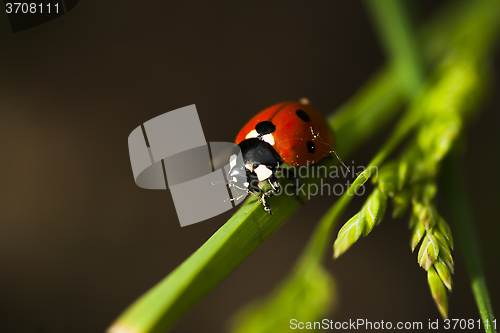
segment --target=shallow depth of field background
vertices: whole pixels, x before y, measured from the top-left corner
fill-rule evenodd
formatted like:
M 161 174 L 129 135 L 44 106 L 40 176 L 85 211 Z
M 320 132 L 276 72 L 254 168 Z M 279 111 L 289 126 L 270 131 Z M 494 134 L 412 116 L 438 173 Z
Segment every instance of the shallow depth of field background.
M 196 104 L 207 141 L 232 141 L 240 128 L 257 111 L 284 100 L 306 97 L 324 114 L 329 114 L 348 98 L 386 61 L 361 1 L 328 1 L 224 2 L 114 2 L 81 1 L 72 11 L 49 23 L 15 34 L 9 32 L 7 18 L 0 15 L 0 250 L 0 332 L 102 332 L 128 305 L 187 258 L 230 217 L 233 211 L 192 226 L 180 228 L 169 191 L 142 190 L 134 184 L 128 155 L 127 136 L 136 126 L 158 115 L 190 104 Z M 410 250 L 406 218 L 395 220 L 387 219 L 338 260 L 326 262 L 338 284 L 340 307 L 329 317 L 337 321 L 364 319 L 375 321 L 424 321 L 440 318 L 430 294 L 425 275 Z M 319 218 L 336 199 L 334 195 L 314 198 L 178 323 L 172 332 L 223 332 L 233 312 L 258 296 L 264 296 L 288 273 Z M 497 145 L 500 141 L 498 83 L 478 116 L 467 129 L 465 171 L 494 309 L 500 312 L 500 292 L 498 196 L 499 180 L 495 175 L 500 162 Z M 478 319 L 460 249 L 457 243 L 454 290 L 450 298 L 449 318 Z M 383 141 L 384 133 L 353 156 L 356 164 L 366 164 Z M 415 6 L 416 23 L 420 23 L 438 7 L 430 0 Z M 359 210 L 362 199 L 352 203 L 342 222 Z M 500 74 L 500 59 L 497 53 L 494 72 Z

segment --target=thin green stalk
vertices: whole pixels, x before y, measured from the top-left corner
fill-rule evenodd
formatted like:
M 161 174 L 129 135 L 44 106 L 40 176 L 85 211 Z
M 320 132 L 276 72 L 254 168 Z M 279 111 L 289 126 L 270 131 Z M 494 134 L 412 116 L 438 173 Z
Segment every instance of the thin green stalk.
M 387 67 L 374 74 L 354 95 L 327 118 L 330 125 L 334 130 L 338 143 L 336 151 L 341 157 L 346 157 L 352 154 L 356 149 L 360 147 L 360 143 L 365 142 L 375 135 L 378 130 L 378 126 L 373 127 L 373 123 L 382 121 L 381 127 L 385 127 L 392 118 L 399 112 L 404 100 L 401 90 L 397 83 L 397 76 L 393 68 Z M 389 113 L 388 117 L 379 118 L 378 110 L 382 109 Z M 341 138 L 347 139 L 341 142 Z
M 330 243 L 330 239 L 335 225 L 337 221 L 354 196 L 357 190 L 361 186 L 370 178 L 377 169 L 402 141 L 405 137 L 411 133 L 411 129 L 418 123 L 418 114 L 414 112 L 410 109 L 400 121 L 389 138 L 380 150 L 368 165 L 366 169 L 356 178 L 349 188 L 347 192 L 343 194 L 339 200 L 330 208 L 318 224 L 310 240 L 302 257 L 301 262 L 305 263 L 318 262 L 322 260 L 324 253 Z
M 424 63 L 410 24 L 409 13 L 406 7 L 406 1 L 394 0 L 366 0 L 365 3 L 377 28 L 377 32 L 385 47 L 387 53 L 394 65 L 397 71 L 399 79 L 402 83 L 407 96 L 410 99 L 416 98 L 425 81 Z
M 473 224 L 473 220 L 464 181 L 466 178 L 461 169 L 463 161 L 455 156 L 445 160 L 444 175 L 444 191 L 446 203 L 450 212 L 464 257 L 471 284 L 471 288 L 485 328 L 486 333 L 497 333 L 493 325 L 494 316 L 480 255 L 476 233 Z M 489 324 L 487 329 L 486 323 Z
M 366 0 L 365 2 L 371 13 L 377 27 L 377 31 L 387 49 L 387 53 L 394 65 L 398 79 L 403 82 L 408 101 L 414 100 L 424 86 L 425 80 L 424 64 L 418 44 L 415 32 L 411 29 L 409 15 L 405 1 L 395 0 L 386 0 L 382 1 L 374 0 Z M 398 125 L 389 139 L 369 164 L 368 168 L 373 167 L 379 167 L 383 162 L 417 123 L 419 119 L 419 110 L 415 108 L 410 108 Z

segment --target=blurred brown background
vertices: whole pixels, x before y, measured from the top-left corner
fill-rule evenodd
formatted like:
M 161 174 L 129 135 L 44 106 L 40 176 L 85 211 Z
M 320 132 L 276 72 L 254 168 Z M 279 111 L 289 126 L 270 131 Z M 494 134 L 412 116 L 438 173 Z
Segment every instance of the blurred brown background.
M 230 217 L 231 212 L 192 226 L 180 228 L 169 192 L 138 189 L 133 180 L 127 148 L 127 135 L 140 124 L 162 113 L 195 103 L 208 141 L 232 141 L 241 126 L 256 112 L 279 101 L 307 97 L 326 115 L 351 96 L 370 75 L 386 61 L 361 1 L 188 2 L 158 1 L 138 2 L 116 1 L 81 1 L 72 11 L 53 21 L 12 35 L 5 16 L 0 19 L 0 169 L 0 332 L 101 332 L 134 300 L 180 264 Z M 325 264 L 334 274 L 339 285 L 340 308 L 330 318 L 340 321 L 362 318 L 374 321 L 426 321 L 440 317 L 427 287 L 426 275 L 409 249 L 407 219 L 387 220 L 338 260 Z M 254 297 L 266 295 L 288 272 L 305 244 L 316 222 L 336 198 L 319 196 L 306 205 L 217 288 L 178 323 L 173 332 L 223 332 L 231 315 Z M 494 308 L 500 310 L 498 219 L 498 156 L 500 99 L 496 86 L 480 115 L 467 129 L 467 180 Z M 450 298 L 450 318 L 479 319 L 468 284 L 461 249 L 456 250 L 455 288 Z M 355 163 L 366 163 L 383 141 L 382 135 L 354 155 Z M 417 24 L 430 15 L 438 5 L 430 0 L 421 3 L 416 16 Z M 351 205 L 343 220 L 357 212 L 361 199 Z M 500 62 L 496 56 L 496 70 L 499 74 Z

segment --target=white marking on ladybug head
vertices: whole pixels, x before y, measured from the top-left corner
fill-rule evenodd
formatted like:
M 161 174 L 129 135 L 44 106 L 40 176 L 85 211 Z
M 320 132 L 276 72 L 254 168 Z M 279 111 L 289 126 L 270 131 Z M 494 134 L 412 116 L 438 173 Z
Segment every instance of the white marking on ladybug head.
M 246 135 L 245 139 L 254 138 L 258 137 L 258 134 L 256 130 L 255 129 L 253 130 Z
M 232 181 L 236 183 L 237 182 L 237 178 L 233 176 L 232 179 Z
M 249 187 L 249 183 L 248 182 L 244 182 L 243 184 L 245 187 Z
M 230 169 L 233 169 L 234 166 L 236 166 L 237 160 L 237 156 L 238 155 L 234 154 L 230 156 Z
M 254 171 L 257 176 L 259 181 L 262 181 L 267 179 L 271 176 L 273 172 L 268 168 L 264 165 L 262 164 L 258 166 Z
M 275 143 L 275 142 L 274 138 L 272 134 L 267 134 L 263 136 L 262 139 L 266 142 L 273 146 Z

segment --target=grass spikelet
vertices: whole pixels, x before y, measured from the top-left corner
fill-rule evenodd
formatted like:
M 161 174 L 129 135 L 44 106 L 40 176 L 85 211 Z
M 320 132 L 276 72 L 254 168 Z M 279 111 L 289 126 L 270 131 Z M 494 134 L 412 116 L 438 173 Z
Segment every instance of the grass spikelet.
M 450 292 L 452 290 L 452 286 L 451 271 L 442 259 L 438 259 L 434 264 L 434 267 L 436 270 L 443 283 Z
M 447 318 L 448 308 L 448 304 L 446 290 L 445 286 L 442 280 L 437 272 L 434 268 L 428 269 L 427 276 L 428 282 L 431 292 L 433 299 L 434 299 L 439 311 L 443 318 Z
M 426 234 L 426 230 L 422 223 L 416 223 L 416 224 L 413 229 L 412 234 L 411 243 L 412 253 L 425 235 Z
M 334 245 L 334 258 L 337 258 L 351 247 L 362 235 L 366 236 L 373 230 L 374 226 L 380 223 L 385 213 L 387 201 L 387 195 L 383 193 L 379 189 L 375 189 L 366 201 L 362 209 L 347 222 L 344 225 L 340 230 Z
M 422 267 L 426 270 L 429 270 L 437 259 L 439 254 L 440 247 L 437 240 L 435 236 L 429 233 L 427 233 L 420 247 L 418 255 L 418 261 L 421 267 Z

